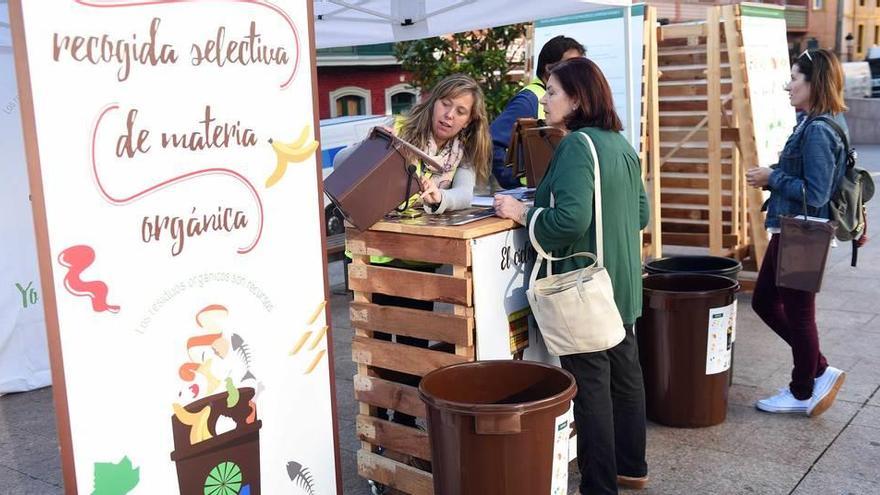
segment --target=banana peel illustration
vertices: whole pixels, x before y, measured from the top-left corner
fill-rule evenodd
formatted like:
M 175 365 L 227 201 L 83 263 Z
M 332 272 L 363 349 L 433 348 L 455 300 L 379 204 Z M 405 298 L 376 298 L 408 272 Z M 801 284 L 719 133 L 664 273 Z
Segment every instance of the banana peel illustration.
M 289 143 L 285 143 L 272 139 L 268 139 L 277 157 L 276 167 L 272 174 L 268 177 L 265 184 L 267 188 L 271 187 L 277 183 L 284 175 L 290 162 L 298 163 L 310 158 L 320 144 L 313 139 L 310 139 L 312 132 L 311 125 L 306 125 L 302 130 L 298 138 Z

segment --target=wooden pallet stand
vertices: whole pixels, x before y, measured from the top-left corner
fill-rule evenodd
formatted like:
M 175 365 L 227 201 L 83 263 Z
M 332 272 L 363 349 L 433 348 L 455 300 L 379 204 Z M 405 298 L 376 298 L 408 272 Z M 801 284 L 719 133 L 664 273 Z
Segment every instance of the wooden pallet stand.
M 457 227 L 422 227 L 380 222 L 364 233 L 350 228 L 346 232 L 346 248 L 353 254 L 349 269 L 349 284 L 355 296 L 350 306 L 351 323 L 355 334 L 352 346 L 352 357 L 357 366 L 357 374 L 354 378 L 355 399 L 360 404 L 355 428 L 362 443 L 357 455 L 358 474 L 400 492 L 414 495 L 433 494 L 432 475 L 426 469 L 432 459 L 427 431 L 397 424 L 377 417 L 377 407 L 394 410 L 425 420 L 426 411 L 415 387 L 395 379 L 394 373 L 421 376 L 441 367 L 475 360 L 475 327 L 472 276 L 471 240 L 517 227 L 514 221 L 490 218 Z M 450 266 L 452 274 L 430 273 L 370 264 L 370 256 L 388 256 L 396 259 Z M 376 293 L 446 304 L 428 311 L 372 304 L 372 296 Z M 430 340 L 429 349 L 374 338 L 375 331 Z
M 654 44 L 645 50 L 656 49 L 657 66 L 655 71 L 648 59 L 649 74 L 657 80 L 657 143 L 649 150 L 650 178 L 659 175 L 660 181 L 652 181 L 650 204 L 662 229 L 662 245 L 704 248 L 712 255 L 733 257 L 741 260 L 750 257 L 759 266 L 768 242 L 760 209 L 762 201 L 761 192 L 747 186 L 744 180 L 744 168 L 757 165 L 756 141 L 748 89 L 748 77 L 743 48 L 739 5 L 708 8 L 706 22 L 658 26 Z M 656 257 L 658 249 L 654 248 L 651 253 Z M 647 242 L 654 242 L 647 234 Z

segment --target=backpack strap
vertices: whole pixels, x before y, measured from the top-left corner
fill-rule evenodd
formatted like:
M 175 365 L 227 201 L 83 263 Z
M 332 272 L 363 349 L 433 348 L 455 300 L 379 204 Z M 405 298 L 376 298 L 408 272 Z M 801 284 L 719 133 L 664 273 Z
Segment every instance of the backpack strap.
M 814 121 L 822 121 L 829 125 L 837 134 L 840 139 L 841 139 L 844 146 L 846 164 L 848 168 L 855 167 L 855 160 L 852 154 L 852 150 L 850 146 L 847 134 L 838 123 L 831 118 L 821 115 L 816 117 L 810 118 L 804 126 L 804 128 Z
M 838 135 L 842 141 L 844 146 L 846 157 L 845 156 L 847 169 L 855 167 L 855 161 L 856 161 L 851 148 L 850 147 L 847 135 L 838 123 L 825 115 L 812 118 L 805 126 L 814 121 L 822 121 L 829 125 Z M 856 238 L 851 241 L 852 250 L 851 253 L 851 267 L 857 267 L 859 242 Z

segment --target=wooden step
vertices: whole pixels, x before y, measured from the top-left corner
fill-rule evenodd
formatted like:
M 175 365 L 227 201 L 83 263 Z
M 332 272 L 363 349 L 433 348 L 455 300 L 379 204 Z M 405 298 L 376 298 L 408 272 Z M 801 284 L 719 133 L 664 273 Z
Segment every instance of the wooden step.
M 658 50 L 658 56 L 662 57 L 666 57 L 679 55 L 706 54 L 707 49 L 707 45 L 688 45 L 680 47 L 665 47 Z M 722 44 L 720 48 L 722 52 L 726 52 L 727 48 L 727 44 Z
M 682 97 L 701 96 L 705 97 L 708 91 L 708 87 L 706 80 L 702 80 L 702 84 L 670 85 L 661 85 L 658 90 L 661 101 L 668 97 Z M 732 90 L 732 84 L 721 84 L 721 95 L 728 95 Z M 678 81 L 664 81 L 667 82 L 680 82 Z
M 662 165 L 662 173 L 691 173 L 708 174 L 708 164 L 704 159 L 703 163 L 678 163 L 674 155 L 670 160 Z M 722 174 L 729 176 L 731 174 L 732 168 L 731 164 L 728 163 L 721 166 Z
M 676 195 L 684 195 L 707 196 L 709 192 L 708 189 L 675 188 L 671 187 L 662 187 L 661 183 L 661 194 Z M 730 197 L 732 194 L 732 192 L 728 190 L 722 190 L 722 196 Z M 662 200 L 660 204 L 663 204 Z
M 681 148 L 708 149 L 708 142 L 704 141 L 687 141 L 681 145 Z M 669 141 L 661 141 L 660 144 L 661 148 L 671 148 L 676 146 L 680 143 Z M 721 142 L 721 149 L 732 149 L 735 145 L 735 143 L 729 142 Z M 666 136 L 664 136 L 661 131 L 661 138 Z
M 668 160 L 672 160 L 678 158 L 696 158 L 708 161 L 708 149 L 704 148 L 692 148 L 682 147 L 673 152 L 672 148 L 661 148 L 661 157 L 666 158 L 671 153 L 672 153 Z M 721 148 L 721 159 L 732 159 L 733 155 L 733 151 L 732 148 Z
M 709 221 L 709 214 L 708 210 L 702 210 L 694 209 L 690 210 L 680 209 L 663 208 L 661 210 L 661 216 L 664 221 L 677 222 L 683 220 L 692 220 Z M 727 221 L 728 223 L 731 219 L 731 212 L 729 208 L 728 210 L 722 212 L 722 221 Z
M 667 204 L 662 204 L 661 208 L 665 210 L 667 209 L 672 210 L 689 210 L 704 211 L 708 213 L 709 208 L 707 204 L 697 204 L 675 203 L 669 203 Z M 732 211 L 732 208 L 728 206 L 723 206 L 722 209 L 723 212 L 728 212 Z
M 664 190 L 661 186 L 661 205 L 666 204 L 681 204 L 708 205 L 708 190 L 695 190 L 679 188 L 669 188 L 672 190 Z M 731 193 L 727 192 L 722 194 L 722 206 L 732 206 L 732 198 Z
M 672 172 L 662 171 L 661 174 L 661 180 L 666 178 L 673 179 L 703 179 L 708 180 L 708 173 L 690 172 Z M 722 173 L 720 177 L 724 180 L 729 180 L 732 176 L 728 173 Z

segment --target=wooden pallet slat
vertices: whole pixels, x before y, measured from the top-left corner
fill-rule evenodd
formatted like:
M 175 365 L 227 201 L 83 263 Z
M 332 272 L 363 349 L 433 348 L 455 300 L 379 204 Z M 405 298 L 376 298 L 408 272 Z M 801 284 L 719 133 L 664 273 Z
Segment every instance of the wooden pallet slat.
M 722 242 L 721 195 L 723 184 L 721 177 L 721 170 L 720 161 L 723 155 L 721 140 L 721 114 L 722 110 L 720 81 L 721 77 L 720 37 L 719 14 L 718 9 L 709 9 L 709 19 L 707 25 L 707 76 L 708 122 L 707 136 L 709 173 L 709 249 L 711 255 L 720 256 L 723 248 Z M 724 157 L 732 158 L 732 152 Z M 729 184 L 724 190 L 730 190 Z
M 427 273 L 410 270 L 378 266 L 351 264 L 349 268 L 349 287 L 354 291 L 383 294 L 427 301 L 445 302 L 455 304 L 472 305 L 472 285 L 470 279 L 432 273 Z
M 427 461 L 431 461 L 431 450 L 427 432 L 366 415 L 358 415 L 355 422 L 357 434 L 360 439 L 373 445 L 382 446 L 397 452 L 416 457 Z
M 382 306 L 374 304 L 352 302 L 349 307 L 350 319 L 353 326 L 390 333 L 450 343 L 458 345 L 472 346 L 474 341 L 474 320 L 472 316 L 466 316 L 390 306 Z
M 426 418 L 426 409 L 424 404 L 420 399 L 417 387 L 375 377 L 356 375 L 353 381 L 356 400 L 378 407 L 395 410 L 415 417 Z
M 470 361 L 467 357 L 429 349 L 368 338 L 355 335 L 352 344 L 352 358 L 355 363 L 387 369 L 413 375 L 423 376 L 437 368 Z
M 454 239 L 428 236 L 421 236 L 416 243 L 411 236 L 401 234 L 389 233 L 382 234 L 372 231 L 361 232 L 350 228 L 346 235 L 346 248 L 354 254 L 377 256 L 385 256 L 399 259 L 414 260 L 430 263 L 460 265 L 470 265 L 470 249 L 467 243 L 456 242 Z
M 358 474 L 362 477 L 374 480 L 384 485 L 412 495 L 433 495 L 433 478 L 431 474 L 416 468 L 377 454 L 362 449 L 358 451 L 357 456 Z

